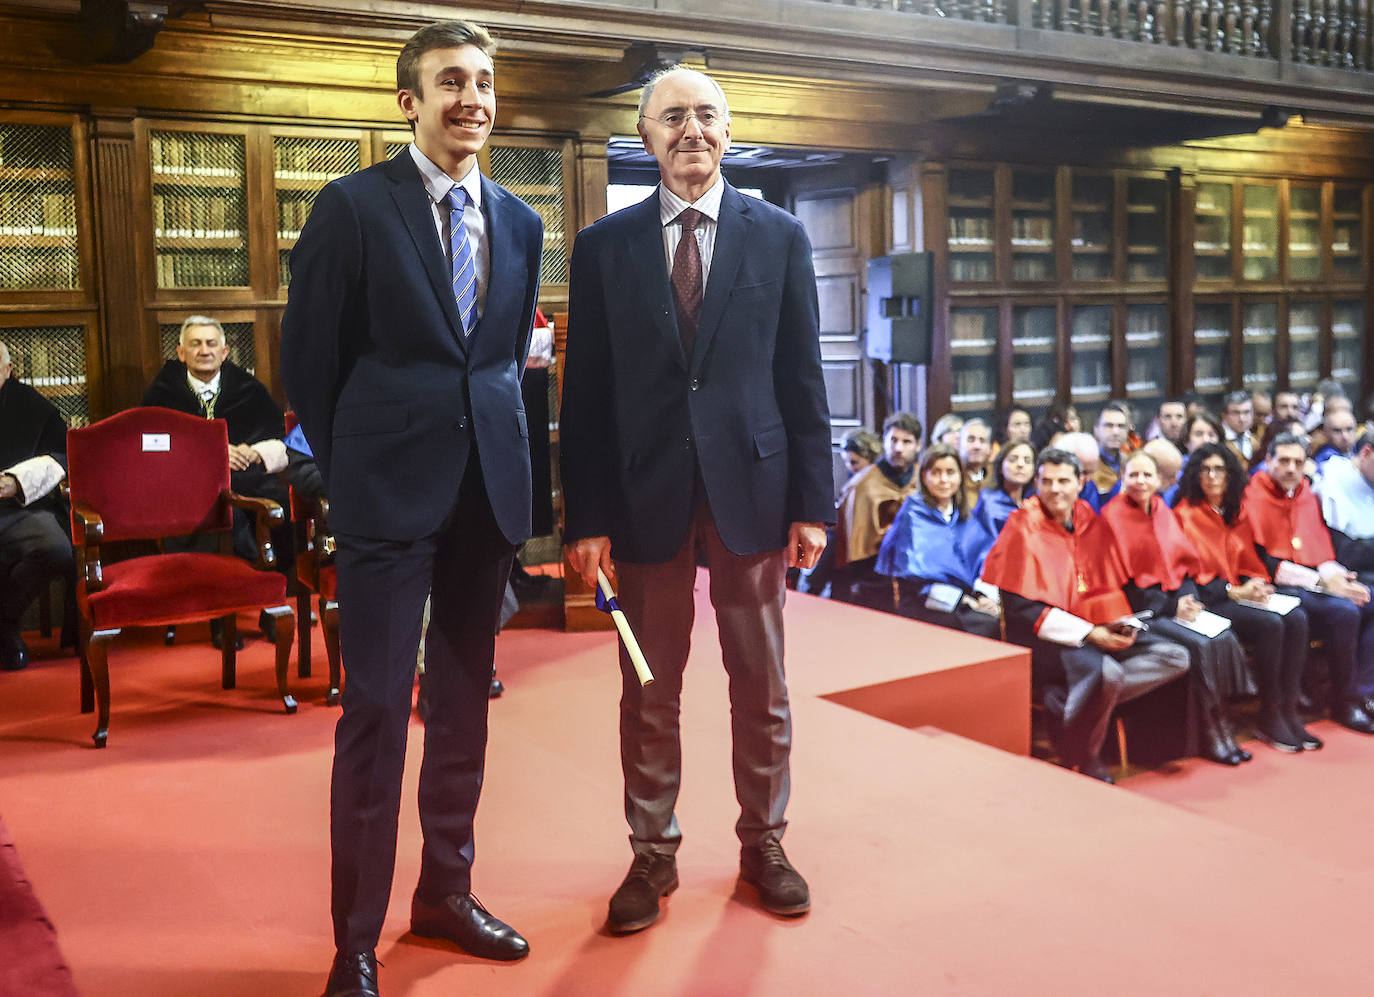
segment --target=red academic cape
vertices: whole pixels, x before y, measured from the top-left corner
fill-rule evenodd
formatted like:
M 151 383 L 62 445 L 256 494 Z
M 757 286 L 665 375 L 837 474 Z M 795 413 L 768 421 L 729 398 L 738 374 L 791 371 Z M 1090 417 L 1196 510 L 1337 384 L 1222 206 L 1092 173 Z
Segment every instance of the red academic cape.
M 1012 513 L 986 560 L 983 571 L 984 580 L 1002 589 L 1065 611 L 1094 624 L 1108 623 L 1130 614 L 1130 606 L 1121 589 L 1129 577 L 1121 561 L 1111 529 L 1081 498 L 1074 506 L 1074 533 L 1045 513 L 1041 501 L 1032 501 Z
M 1246 512 L 1242 508 L 1231 525 L 1227 525 L 1219 512 L 1206 502 L 1196 504 L 1183 500 L 1173 510 L 1186 537 L 1192 542 L 1200 560 L 1200 572 L 1194 576 L 1197 584 L 1206 585 L 1219 576 L 1232 585 L 1240 584 L 1243 578 L 1253 577 L 1269 581 L 1270 577 L 1254 548 L 1255 538 Z
M 1139 505 L 1124 494 L 1120 493 L 1106 504 L 1100 514 L 1111 527 L 1122 562 L 1130 578 L 1142 589 L 1158 585 L 1166 592 L 1176 591 L 1188 576 L 1198 577 L 1201 564 L 1197 552 L 1184 535 L 1167 504 L 1157 495 L 1151 499 L 1151 511 L 1147 514 Z
M 1267 472 L 1259 472 L 1252 476 L 1244 492 L 1243 504 L 1256 540 L 1270 556 L 1312 568 L 1335 559 L 1334 550 L 1316 497 L 1304 477 L 1291 498 L 1280 489 Z

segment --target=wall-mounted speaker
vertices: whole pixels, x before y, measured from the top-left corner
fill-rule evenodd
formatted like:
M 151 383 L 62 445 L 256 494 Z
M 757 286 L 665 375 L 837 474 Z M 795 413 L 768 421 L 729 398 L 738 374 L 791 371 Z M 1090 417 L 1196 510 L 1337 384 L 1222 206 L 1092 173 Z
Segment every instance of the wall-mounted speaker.
M 868 298 L 866 352 L 869 357 L 891 363 L 927 364 L 931 362 L 933 326 L 933 253 L 927 251 L 872 258 L 867 263 Z

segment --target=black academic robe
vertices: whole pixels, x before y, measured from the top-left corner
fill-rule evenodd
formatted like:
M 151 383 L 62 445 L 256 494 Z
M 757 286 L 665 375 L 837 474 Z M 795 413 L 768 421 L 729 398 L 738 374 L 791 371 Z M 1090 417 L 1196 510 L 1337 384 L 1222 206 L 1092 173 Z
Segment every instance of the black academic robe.
M 48 456 L 66 468 L 66 424 L 56 406 L 32 387 L 10 376 L 0 387 L 0 471 L 33 457 Z M 25 507 L 31 511 L 50 510 L 67 529 L 70 524 L 66 503 L 59 489 L 55 489 Z

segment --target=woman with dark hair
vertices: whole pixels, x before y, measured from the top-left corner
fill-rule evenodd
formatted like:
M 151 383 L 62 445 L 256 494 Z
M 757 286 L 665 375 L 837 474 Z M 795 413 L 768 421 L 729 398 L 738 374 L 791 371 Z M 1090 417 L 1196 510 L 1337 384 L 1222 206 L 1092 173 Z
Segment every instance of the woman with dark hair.
M 1284 615 L 1259 608 L 1274 592 L 1270 577 L 1255 549 L 1255 540 L 1241 501 L 1248 476 L 1231 450 L 1218 442 L 1198 446 L 1184 468 L 1175 516 L 1199 556 L 1200 568 L 1195 578 L 1199 598 L 1208 610 L 1231 620 L 1233 630 L 1252 655 L 1262 705 L 1257 736 L 1279 750 L 1291 752 L 1320 748 L 1323 743 L 1306 730 L 1296 710 L 1308 647 L 1308 620 L 1301 606 Z
M 919 491 L 905 500 L 880 547 L 875 571 L 894 578 L 897 612 L 907 617 L 987 637 L 1000 637 L 1000 607 L 995 590 L 979 582 L 983 562 L 997 535 L 984 515 L 969 512 L 965 496 L 963 466 L 955 448 L 937 443 L 923 452 L 918 469 Z
M 1082 431 L 1082 422 L 1076 409 L 1069 400 L 1057 400 L 1050 406 L 1046 415 L 1031 433 L 1030 442 L 1037 452 L 1048 446 L 1054 437 L 1060 433 Z
M 1222 425 L 1210 412 L 1200 411 L 1186 419 L 1181 436 L 1185 457 L 1202 445 L 1222 443 L 1224 437 Z M 1162 496 L 1167 505 L 1175 507 L 1181 494 L 1181 483 L 1174 483 L 1163 491 Z
M 1011 513 L 1020 506 L 1029 493 L 1034 474 L 1035 450 L 1027 440 L 1009 442 L 992 461 L 993 486 L 981 492 L 978 501 L 978 511 L 986 516 L 995 532 L 999 533 Z
M 1201 560 L 1169 508 L 1158 495 L 1159 477 L 1156 460 L 1146 451 L 1137 451 L 1123 461 L 1123 490 L 1102 509 L 1102 517 L 1111 525 L 1118 550 L 1130 579 L 1123 590 L 1134 612 L 1153 611 L 1150 630 L 1165 639 L 1183 645 L 1189 651 L 1192 700 L 1197 707 L 1189 712 L 1201 756 L 1220 764 L 1237 765 L 1252 757 L 1235 744 L 1225 710 L 1225 696 L 1236 688 L 1248 686 L 1242 649 L 1235 635 L 1226 630 L 1212 637 L 1197 630 L 1204 605 L 1198 598 L 1194 580 L 1201 570 Z
M 1010 443 L 1020 441 L 1029 441 L 1033 430 L 1033 422 L 1029 410 L 1014 403 L 1001 412 L 994 429 L 994 442 L 1001 448 Z

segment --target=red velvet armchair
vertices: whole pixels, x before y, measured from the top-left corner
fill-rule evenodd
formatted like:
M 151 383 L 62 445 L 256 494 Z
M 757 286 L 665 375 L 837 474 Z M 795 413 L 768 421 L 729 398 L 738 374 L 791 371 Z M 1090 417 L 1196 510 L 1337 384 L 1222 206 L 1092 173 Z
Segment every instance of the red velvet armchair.
M 270 539 L 271 524 L 282 520 L 285 512 L 273 501 L 236 495 L 230 491 L 227 432 L 223 420 L 208 420 L 161 408 L 135 408 L 68 434 L 69 479 L 78 575 L 77 598 L 80 626 L 82 713 L 99 709 L 94 745 L 104 748 L 108 734 L 110 695 L 107 653 L 109 643 L 127 626 L 157 626 L 217 618 L 223 620 L 222 687 L 231 690 L 236 684 L 235 615 L 242 610 L 263 610 L 277 619 L 276 686 L 288 714 L 298 707 L 287 686 L 287 672 L 294 634 L 284 575 L 270 569 L 276 560 Z M 232 510 L 236 506 L 254 514 L 259 557 L 254 566 L 232 554 Z M 127 541 L 155 541 L 158 552 L 111 563 L 102 562 L 102 545 Z M 163 539 L 186 536 L 208 536 L 219 553 L 164 552 Z

